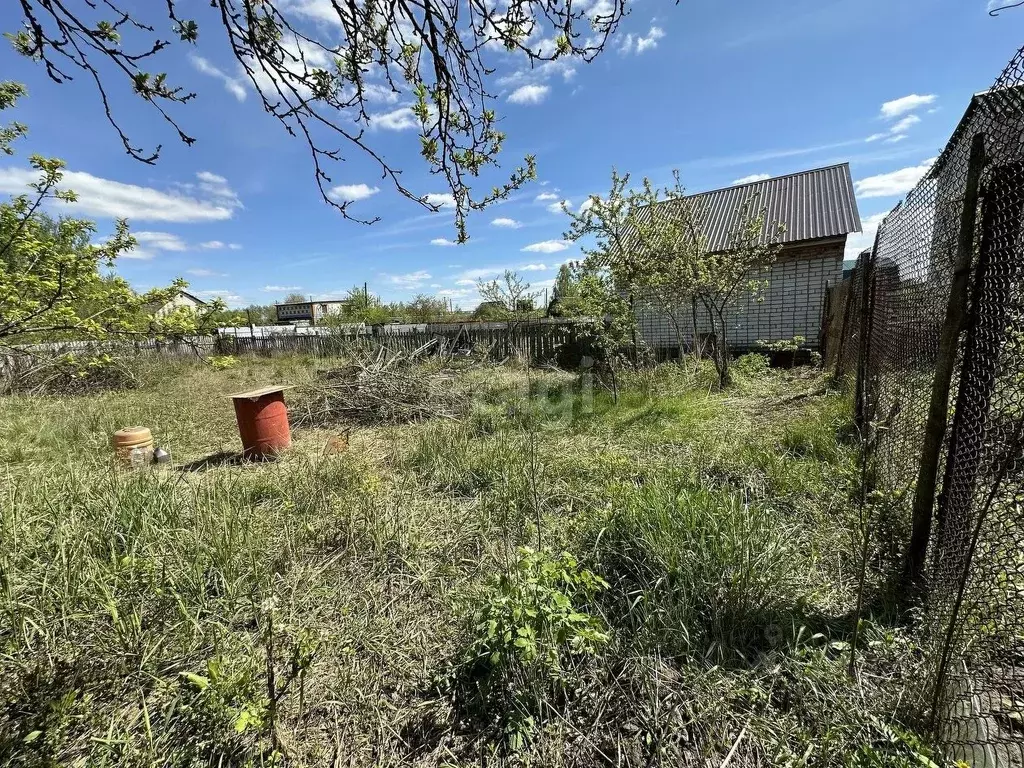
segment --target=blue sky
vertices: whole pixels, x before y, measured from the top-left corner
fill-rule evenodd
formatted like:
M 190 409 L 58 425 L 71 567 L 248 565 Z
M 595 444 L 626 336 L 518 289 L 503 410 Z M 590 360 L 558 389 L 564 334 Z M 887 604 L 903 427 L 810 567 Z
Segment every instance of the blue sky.
M 291 292 L 333 297 L 362 282 L 391 301 L 430 292 L 468 308 L 478 301 L 472 282 L 512 267 L 539 288 L 549 285 L 559 264 L 580 254 L 577 246 L 562 242 L 566 217 L 550 206 L 565 198 L 576 208 L 591 194 L 606 192 L 612 166 L 665 185 L 677 167 L 689 191 L 702 191 L 764 174 L 776 175 L 849 160 L 866 232 L 852 239 L 849 253 L 869 244 L 881 215 L 895 205 L 940 150 L 973 94 L 988 87 L 1020 44 L 1024 9 L 989 17 L 985 0 L 681 0 L 632 0 L 630 12 L 604 54 L 591 64 L 566 61 L 531 71 L 515 58 L 502 58 L 491 88 L 508 139 L 502 157 L 506 172 L 528 154 L 537 155 L 539 179 L 503 203 L 469 217 L 470 243 L 456 247 L 451 211 L 432 214 L 394 192 L 369 160 L 353 149 L 331 175 L 339 195 L 356 199 L 351 214 L 383 219 L 371 227 L 347 221 L 319 198 L 306 146 L 287 136 L 239 75 L 206 3 L 195 3 L 201 33 L 197 47 L 172 46 L 153 67 L 199 95 L 174 114 L 198 141 L 188 149 L 134 96 L 118 93 L 114 101 L 133 140 L 146 146 L 163 143 L 162 157 L 153 167 L 127 157 L 84 76 L 63 87 L 46 80 L 42 68 L 1 47 L 1 77 L 25 82 L 30 94 L 11 115 L 31 128 L 15 157 L 0 159 L 0 193 L 21 192 L 28 178 L 26 158 L 33 151 L 67 161 L 68 185 L 81 195 L 76 213 L 94 218 L 105 233 L 115 216 L 127 216 L 141 243 L 133 258 L 121 258 L 117 270 L 141 290 L 183 275 L 200 296 L 223 296 L 231 305 L 272 302 Z M 403 168 L 403 183 L 422 195 L 447 192 L 418 157 L 419 143 L 399 99 L 380 103 L 369 138 L 393 165 Z M 333 31 L 314 19 L 320 0 L 286 0 L 328 37 Z M 15 30 L 20 20 L 9 2 L 0 13 L 0 30 Z

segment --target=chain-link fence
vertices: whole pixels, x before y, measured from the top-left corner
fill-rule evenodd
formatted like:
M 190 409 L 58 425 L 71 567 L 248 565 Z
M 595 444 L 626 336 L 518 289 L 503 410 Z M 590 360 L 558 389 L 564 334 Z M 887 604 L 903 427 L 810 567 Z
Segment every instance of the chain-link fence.
M 837 370 L 856 375 L 857 417 L 871 455 L 872 481 L 885 495 L 898 529 L 891 564 L 900 595 L 919 599 L 921 644 L 929 671 L 920 702 L 921 713 L 948 757 L 976 766 L 1024 765 L 1024 231 L 1024 49 L 1020 50 L 991 89 L 975 96 L 945 149 L 911 193 L 883 220 L 873 249 L 863 255 L 845 287 L 842 346 L 833 359 Z

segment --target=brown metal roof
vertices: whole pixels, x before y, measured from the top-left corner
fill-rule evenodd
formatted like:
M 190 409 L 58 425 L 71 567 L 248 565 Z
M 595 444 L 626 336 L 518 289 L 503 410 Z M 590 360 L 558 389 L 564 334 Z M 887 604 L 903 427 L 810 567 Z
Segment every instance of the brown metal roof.
M 774 230 L 779 223 L 786 226 L 780 242 L 787 243 L 841 236 L 862 230 L 848 162 L 836 165 L 805 171 L 686 196 L 702 225 L 702 233 L 706 240 L 706 249 L 711 252 L 728 250 L 731 238 L 738 222 L 740 208 L 749 200 L 752 214 L 765 209 L 766 228 Z

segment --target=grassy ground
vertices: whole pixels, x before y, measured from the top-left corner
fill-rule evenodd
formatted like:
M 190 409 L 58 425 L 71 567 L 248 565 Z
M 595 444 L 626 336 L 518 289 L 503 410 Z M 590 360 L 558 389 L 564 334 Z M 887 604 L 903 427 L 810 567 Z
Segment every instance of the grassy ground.
M 246 361 L 228 371 L 184 363 L 146 370 L 142 389 L 69 398 L 12 396 L 0 400 L 0 761 L 14 766 L 193 765 L 721 765 L 729 754 L 730 765 L 927 765 L 926 752 L 899 723 L 901 680 L 914 674 L 912 649 L 896 630 L 868 621 L 856 681 L 846 671 L 859 559 L 859 523 L 851 495 L 856 475 L 846 402 L 811 371 L 771 372 L 748 365 L 728 394 L 711 393 L 709 372 L 676 365 L 624 376 L 618 403 L 566 373 L 489 367 L 466 370 L 453 383 L 469 404 L 466 418 L 354 430 L 346 451 L 325 450 L 336 430 L 296 429 L 294 447 L 276 463 L 240 465 L 222 458 L 239 448 L 228 392 L 268 383 L 310 381 L 314 364 L 298 359 Z M 173 467 L 130 473 L 112 465 L 110 433 L 128 424 L 146 424 L 174 457 Z

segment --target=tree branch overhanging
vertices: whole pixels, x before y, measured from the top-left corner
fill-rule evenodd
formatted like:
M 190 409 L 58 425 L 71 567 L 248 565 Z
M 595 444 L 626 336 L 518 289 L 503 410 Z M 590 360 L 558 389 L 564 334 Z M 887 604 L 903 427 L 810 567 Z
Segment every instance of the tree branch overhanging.
M 124 8 L 115 0 L 19 0 L 23 29 L 9 35 L 17 51 L 41 62 L 51 80 L 62 85 L 84 71 L 93 82 L 106 116 L 129 155 L 145 163 L 157 162 L 161 148 L 146 149 L 133 143 L 121 124 L 109 94 L 116 84 L 126 85 L 160 114 L 186 145 L 195 142 L 171 112 L 195 98 L 195 93 L 170 84 L 166 74 L 147 71 L 158 63 L 160 53 L 174 44 L 196 45 L 201 29 L 213 27 L 222 33 L 239 72 L 257 94 L 264 110 L 307 145 L 321 198 L 347 218 L 372 224 L 377 217 L 359 218 L 349 212 L 350 203 L 331 192 L 333 165 L 355 154 L 367 154 L 399 193 L 432 211 L 453 207 L 459 241 L 466 240 L 466 215 L 505 197 L 536 175 L 534 157 L 528 156 L 497 185 L 485 190 L 475 189 L 482 171 L 496 166 L 505 140 L 493 103 L 501 81 L 493 78 L 499 63 L 518 66 L 517 76 L 531 77 L 560 58 L 588 63 L 601 53 L 627 11 L 625 0 L 597 4 L 588 0 L 509 0 L 501 10 L 485 0 L 326 0 L 318 5 L 315 22 L 279 0 L 211 0 L 212 16 L 200 21 L 182 17 L 180 0 L 149 4 L 143 10 Z M 455 205 L 413 191 L 400 181 L 400 170 L 387 159 L 374 139 L 385 104 L 401 114 L 401 119 L 417 129 L 420 154 L 432 173 L 443 178 Z M 159 35 L 169 22 L 176 41 Z

